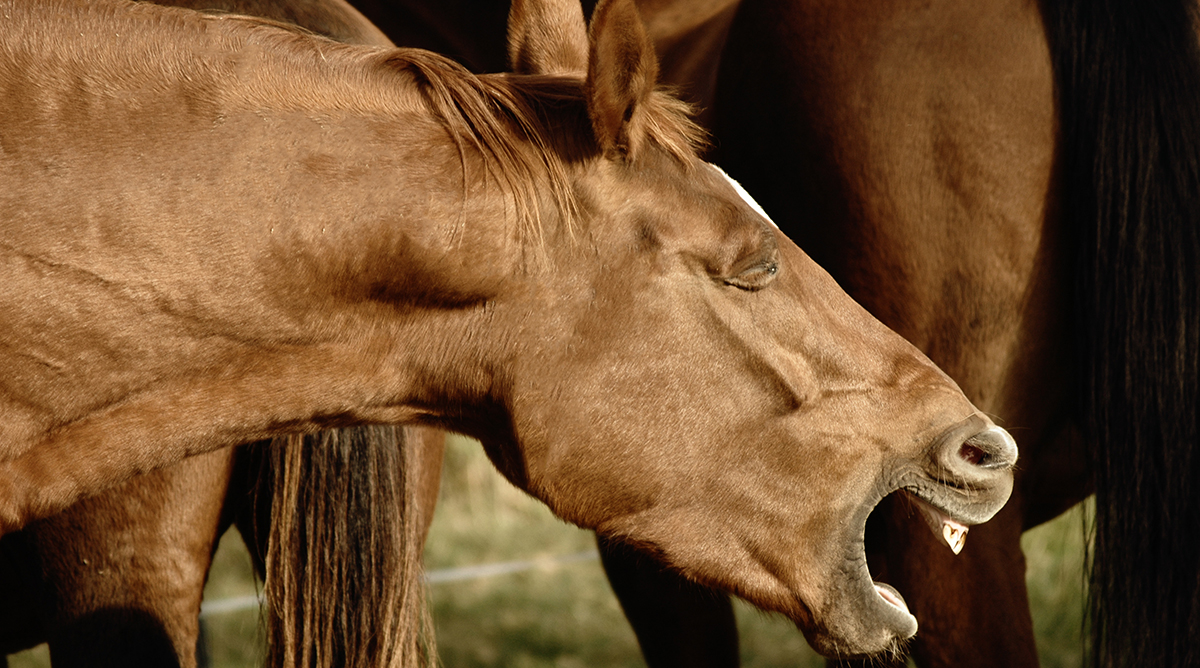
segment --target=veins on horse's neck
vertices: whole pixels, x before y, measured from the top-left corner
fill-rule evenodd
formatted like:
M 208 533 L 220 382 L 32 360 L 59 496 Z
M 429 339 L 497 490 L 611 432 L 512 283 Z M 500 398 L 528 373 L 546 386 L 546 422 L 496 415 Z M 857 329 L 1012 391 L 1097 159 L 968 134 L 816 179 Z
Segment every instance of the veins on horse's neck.
M 278 199 L 294 197 L 296 201 L 277 214 L 278 225 L 268 228 L 270 256 L 294 278 L 304 278 L 308 294 L 334 294 L 340 299 L 450 308 L 486 301 L 513 275 L 520 252 L 519 241 L 507 230 L 506 201 L 492 187 L 482 165 L 460 164 L 463 156 L 431 119 L 404 119 L 393 122 L 348 120 L 350 138 L 373 132 L 384 140 L 363 142 L 318 140 L 304 146 L 294 157 Z

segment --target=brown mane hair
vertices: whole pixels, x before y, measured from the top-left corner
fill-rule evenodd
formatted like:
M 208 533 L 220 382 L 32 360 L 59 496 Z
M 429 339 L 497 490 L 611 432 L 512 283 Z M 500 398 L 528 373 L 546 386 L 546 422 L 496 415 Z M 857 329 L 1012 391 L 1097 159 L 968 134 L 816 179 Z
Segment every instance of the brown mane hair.
M 573 193 L 566 164 L 596 156 L 599 150 L 593 138 L 584 145 L 579 138 L 592 136 L 581 78 L 539 75 L 476 75 L 446 57 L 421 49 L 399 49 L 383 54 L 383 64 L 410 73 L 416 79 L 428 104 L 441 120 L 462 155 L 465 182 L 468 149 L 482 157 L 487 175 L 511 200 L 523 240 L 541 243 L 545 236 L 538 185 L 549 185 L 552 202 L 568 227 L 573 226 L 578 214 L 578 204 Z M 663 91 L 652 96 L 643 111 L 649 139 L 684 165 L 704 146 L 704 132 L 692 119 L 692 107 Z M 573 127 L 552 126 L 548 110 L 559 123 L 572 110 Z
M 391 73 L 402 72 L 413 78 L 430 110 L 436 114 L 462 156 L 464 192 L 468 178 L 469 150 L 481 157 L 487 176 L 510 201 L 512 219 L 519 227 L 521 241 L 541 244 L 546 232 L 543 226 L 540 186 L 548 186 L 551 202 L 568 228 L 574 224 L 578 211 L 565 160 L 580 161 L 599 154 L 594 138 L 582 143 L 581 138 L 592 136 L 581 78 L 540 75 L 477 75 L 445 56 L 421 49 L 405 48 L 365 51 L 291 29 L 278 23 L 245 17 L 211 15 L 209 20 L 236 20 L 261 25 L 261 37 L 269 47 L 308 52 L 326 63 L 347 60 L 331 77 L 337 82 L 332 91 L 333 99 L 321 98 L 322 105 L 351 103 L 349 107 L 389 105 L 396 83 Z M 649 140 L 684 165 L 705 146 L 705 131 L 693 121 L 693 108 L 664 89 L 651 96 L 640 110 Z M 552 126 L 550 116 L 560 123 L 569 108 L 577 120 L 571 127 Z M 266 90 L 290 89 L 288 80 L 272 81 Z M 292 96 L 290 90 L 288 100 L 306 100 L 304 95 Z
M 468 180 L 469 152 L 474 152 L 483 162 L 486 176 L 511 202 L 510 212 L 523 242 L 541 243 L 544 238 L 541 186 L 549 186 L 551 204 L 568 227 L 574 224 L 578 211 L 566 164 L 599 155 L 587 113 L 582 79 L 568 76 L 530 75 L 476 75 L 452 59 L 424 49 L 404 48 L 367 50 L 338 43 L 270 20 L 217 14 L 203 17 L 209 20 L 246 22 L 260 29 L 251 32 L 266 48 L 305 52 L 336 69 L 331 74 L 332 86 L 315 102 L 312 89 L 293 90 L 297 86 L 282 76 L 261 86 L 240 88 L 240 92 L 288 90 L 287 101 L 304 109 L 316 102 L 325 108 L 374 109 L 394 107 L 395 73 L 406 73 L 416 84 L 428 107 L 440 120 L 462 157 L 464 196 Z M 640 110 L 648 139 L 684 165 L 705 146 L 705 131 L 693 121 L 693 109 L 664 88 L 651 96 Z M 577 120 L 568 127 L 554 124 L 569 116 Z M 271 70 L 258 76 L 274 76 L 278 72 Z M 261 101 L 247 98 L 244 102 L 253 104 Z M 272 105 L 281 102 L 273 94 Z

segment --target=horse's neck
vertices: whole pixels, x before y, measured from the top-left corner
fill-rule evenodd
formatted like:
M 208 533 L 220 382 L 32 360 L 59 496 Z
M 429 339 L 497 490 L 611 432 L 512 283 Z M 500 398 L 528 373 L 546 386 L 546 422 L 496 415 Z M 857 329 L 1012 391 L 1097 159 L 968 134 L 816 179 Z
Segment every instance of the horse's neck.
M 217 53 L 226 77 L 176 57 L 158 80 L 67 59 L 48 59 L 46 67 L 0 69 L 0 83 L 31 94 L 5 96 L 5 117 L 29 120 L 4 129 L 0 167 L 17 199 L 0 202 L 1 278 L 8 285 L 0 295 L 0 338 L 23 345 L 1 365 L 32 408 L 28 424 L 13 426 L 10 447 L 21 450 L 22 433 L 86 417 L 98 409 L 158 393 L 182 401 L 208 401 L 186 386 L 230 384 L 228 399 L 255 383 L 264 397 L 288 394 L 291 383 L 325 384 L 321 392 L 291 392 L 291 403 L 252 409 L 283 422 L 374 406 L 404 403 L 409 372 L 428 351 L 406 349 L 404 339 L 416 332 L 411 310 L 461 310 L 490 297 L 508 264 L 488 225 L 503 221 L 503 203 L 464 195 L 463 186 L 478 186 L 480 168 L 463 177 L 462 155 L 419 101 L 362 99 L 325 106 L 322 74 L 311 56 L 280 64 L 272 52 L 251 49 Z M 288 91 L 263 90 L 279 70 L 288 71 Z M 393 95 L 417 95 L 413 83 L 397 73 Z M 486 262 L 466 261 L 487 247 Z M 220 35 L 206 44 L 224 46 Z
M 483 168 L 451 141 L 407 72 L 370 62 L 369 53 L 311 40 L 293 40 L 287 31 L 251 27 L 238 21 L 206 21 L 190 15 L 155 14 L 156 21 L 111 20 L 104 11 L 81 12 L 99 35 L 114 32 L 130 37 L 124 52 L 113 55 L 110 40 L 100 40 L 94 59 L 80 42 L 90 26 L 62 26 L 69 56 L 53 57 L 44 38 L 26 48 L 29 68 L 0 74 L 0 82 L 22 94 L 6 96 L 8 117 L 27 120 L 5 135 L 15 157 L 7 171 L 26 192 L 38 195 L 23 226 L 8 220 L 5 241 L 17 252 L 84 271 L 111 282 L 153 284 L 156 290 L 228 288 L 321 293 L 314 281 L 342 294 L 362 290 L 399 300 L 421 300 L 404 292 L 422 287 L 402 276 L 409 265 L 418 265 L 430 281 L 436 261 L 497 240 L 490 222 L 504 223 L 503 202 L 488 197 Z M 162 31 L 148 40 L 137 32 Z M 263 49 L 263 42 L 275 42 L 279 49 Z M 188 302 L 205 301 L 193 292 Z

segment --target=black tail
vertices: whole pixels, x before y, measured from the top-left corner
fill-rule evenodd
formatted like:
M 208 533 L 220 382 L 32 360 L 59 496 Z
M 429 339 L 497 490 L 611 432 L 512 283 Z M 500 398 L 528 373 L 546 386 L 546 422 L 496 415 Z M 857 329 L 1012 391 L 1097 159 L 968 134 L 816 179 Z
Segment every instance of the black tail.
M 390 668 L 429 665 L 432 661 L 432 634 L 425 604 L 420 562 L 424 526 L 417 514 L 416 490 L 406 461 L 411 453 L 399 427 L 360 427 L 282 438 L 255 446 L 259 495 L 251 541 L 265 558 L 264 588 L 267 605 L 268 666 L 276 668 Z M 248 525 L 241 523 L 245 537 Z
M 1193 533 L 1200 527 L 1198 432 L 1200 323 L 1200 62 L 1193 0 L 1042 0 L 1056 70 L 1063 211 L 1078 244 L 1078 322 L 1081 338 L 1081 421 L 1092 451 L 1097 503 L 1089 597 L 1095 666 L 1190 666 L 1200 664 L 1200 542 Z

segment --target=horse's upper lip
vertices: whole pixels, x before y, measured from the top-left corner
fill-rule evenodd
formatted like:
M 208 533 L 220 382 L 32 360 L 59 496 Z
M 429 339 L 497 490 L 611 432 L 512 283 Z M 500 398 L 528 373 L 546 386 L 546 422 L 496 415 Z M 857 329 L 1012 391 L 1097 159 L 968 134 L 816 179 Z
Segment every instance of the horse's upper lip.
M 938 539 L 945 544 L 956 554 L 960 552 L 964 544 L 969 527 L 969 521 L 953 516 L 955 515 L 921 493 L 919 489 L 903 489 L 902 493 L 915 508 Z

